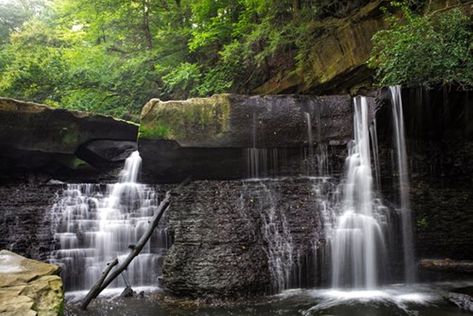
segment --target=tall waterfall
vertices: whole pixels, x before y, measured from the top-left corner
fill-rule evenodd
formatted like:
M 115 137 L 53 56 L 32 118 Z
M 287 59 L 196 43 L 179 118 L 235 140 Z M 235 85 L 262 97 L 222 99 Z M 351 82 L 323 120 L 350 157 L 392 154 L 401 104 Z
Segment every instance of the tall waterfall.
M 410 208 L 409 195 L 409 185 L 408 172 L 407 157 L 404 130 L 404 122 L 402 104 L 401 90 L 400 86 L 390 87 L 392 99 L 392 111 L 394 135 L 397 158 L 397 167 L 399 186 L 399 193 L 402 231 L 403 252 L 405 275 L 406 282 L 411 282 L 415 280 L 415 269 L 413 237 L 412 216 Z
M 373 188 L 373 179 L 371 167 L 370 136 L 369 132 L 368 105 L 366 97 L 356 97 L 354 101 L 354 139 L 349 149 L 349 155 L 346 161 L 346 177 L 343 189 L 343 198 L 337 213 L 335 223 L 330 235 L 332 283 L 332 287 L 374 288 L 378 285 L 382 265 L 387 259 L 385 236 L 385 231 L 388 217 L 387 210 L 376 198 Z
M 115 258 L 124 259 L 147 228 L 150 220 L 157 207 L 158 200 L 155 191 L 151 187 L 137 183 L 138 176 L 141 164 L 141 159 L 137 150 L 126 159 L 125 166 L 121 173 L 119 182 L 111 185 L 85 184 L 68 184 L 61 197 L 53 207 L 52 214 L 55 225 L 55 237 L 58 241 L 59 249 L 52 251 L 50 261 L 63 267 L 66 290 L 71 291 L 88 289 L 96 282 L 107 263 Z M 164 228 L 156 230 L 151 238 L 139 256 L 137 256 L 124 274 L 114 282 L 112 286 L 122 286 L 129 282 L 133 286 L 157 285 L 157 279 L 160 272 L 160 261 L 168 246 L 167 236 Z

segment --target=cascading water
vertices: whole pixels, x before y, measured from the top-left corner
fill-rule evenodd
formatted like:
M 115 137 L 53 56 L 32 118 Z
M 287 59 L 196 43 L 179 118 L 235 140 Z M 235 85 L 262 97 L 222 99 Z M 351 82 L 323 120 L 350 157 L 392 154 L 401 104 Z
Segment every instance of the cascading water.
M 409 185 L 407 159 L 404 130 L 404 122 L 402 104 L 401 90 L 400 86 L 390 87 L 392 99 L 393 124 L 397 161 L 397 167 L 399 187 L 399 194 L 402 232 L 403 252 L 405 276 L 406 282 L 413 282 L 415 279 L 415 265 L 413 239 L 412 214 L 411 214 L 409 198 Z
M 335 223 L 330 235 L 332 286 L 336 288 L 344 287 L 359 288 L 375 288 L 379 283 L 380 268 L 382 263 L 386 261 L 385 229 L 387 225 L 387 210 L 376 198 L 373 188 L 373 180 L 371 166 L 370 142 L 367 98 L 358 96 L 354 101 L 354 139 L 349 150 L 349 155 L 346 161 L 346 177 L 343 190 L 343 199 L 337 212 Z
M 63 268 L 63 276 L 67 291 L 84 290 L 89 289 L 99 278 L 107 263 L 115 258 L 124 259 L 130 250 L 147 228 L 150 220 L 156 209 L 158 201 L 156 193 L 151 187 L 137 183 L 138 176 L 141 164 L 141 159 L 137 150 L 126 159 L 125 166 L 121 173 L 119 182 L 111 185 L 83 184 L 68 184 L 62 195 L 52 209 L 52 214 L 55 225 L 55 237 L 58 241 L 59 249 L 53 250 L 50 257 L 50 261 L 59 265 Z M 121 279 L 117 278 L 110 286 L 123 286 L 129 282 L 133 286 L 148 286 L 157 285 L 157 279 L 160 273 L 160 265 L 161 259 L 169 245 L 165 228 L 159 227 L 154 233 L 150 240 L 140 254 L 133 261 Z

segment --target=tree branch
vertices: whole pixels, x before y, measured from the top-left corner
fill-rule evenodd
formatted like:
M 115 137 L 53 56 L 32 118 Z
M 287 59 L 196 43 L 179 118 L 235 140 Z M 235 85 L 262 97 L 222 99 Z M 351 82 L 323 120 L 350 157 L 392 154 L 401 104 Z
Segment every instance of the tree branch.
M 186 178 L 176 189 L 167 191 L 164 198 L 159 205 L 157 210 L 152 219 L 148 228 L 139 240 L 134 248 L 123 262 L 119 264 L 115 270 L 109 274 L 112 268 L 118 263 L 118 259 L 116 259 L 106 268 L 101 277 L 88 293 L 84 299 L 83 303 L 81 305 L 81 309 L 85 310 L 92 300 L 96 298 L 111 282 L 125 270 L 136 256 L 137 257 L 151 236 L 153 232 L 158 225 L 161 218 L 164 213 L 168 208 L 170 204 L 172 195 L 178 193 L 182 188 L 190 182 L 190 178 Z

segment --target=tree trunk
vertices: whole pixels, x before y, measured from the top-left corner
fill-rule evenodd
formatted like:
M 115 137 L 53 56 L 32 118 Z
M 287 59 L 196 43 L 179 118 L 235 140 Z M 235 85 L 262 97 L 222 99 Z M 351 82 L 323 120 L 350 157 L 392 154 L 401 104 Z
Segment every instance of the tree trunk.
M 143 7 L 143 29 L 145 37 L 146 43 L 146 45 L 148 49 L 152 49 L 153 45 L 152 36 L 150 29 L 149 22 L 149 15 L 150 11 L 149 0 L 144 0 L 142 1 Z

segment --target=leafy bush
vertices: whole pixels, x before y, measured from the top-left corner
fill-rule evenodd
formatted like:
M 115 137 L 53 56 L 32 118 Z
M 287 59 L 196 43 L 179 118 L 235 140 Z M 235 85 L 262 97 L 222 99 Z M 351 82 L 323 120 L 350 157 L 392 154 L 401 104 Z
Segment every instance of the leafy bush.
M 403 16 L 399 18 L 393 16 L 389 18 L 390 25 L 389 29 L 377 32 L 373 39 L 374 45 L 369 64 L 372 67 L 377 69 L 377 75 L 378 83 L 383 86 L 400 84 L 407 85 L 414 85 L 457 84 L 466 87 L 473 87 L 473 38 L 472 23 L 469 17 L 464 14 L 458 8 L 430 15 L 416 15 L 405 5 L 401 6 Z

